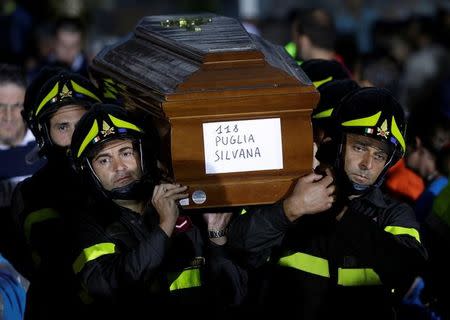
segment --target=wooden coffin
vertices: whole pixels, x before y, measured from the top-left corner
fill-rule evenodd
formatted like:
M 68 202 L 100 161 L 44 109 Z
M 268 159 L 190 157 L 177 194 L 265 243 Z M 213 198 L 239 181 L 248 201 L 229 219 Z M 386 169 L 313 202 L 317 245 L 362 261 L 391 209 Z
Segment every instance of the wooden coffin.
M 203 15 L 149 16 L 142 19 L 133 32 L 120 42 L 101 51 L 94 59 L 91 72 L 107 96 L 122 101 L 127 108 L 150 115 L 161 139 L 161 160 L 177 182 L 189 186 L 189 198 L 180 202 L 187 208 L 206 208 L 273 203 L 285 197 L 298 177 L 311 171 L 313 154 L 310 114 L 320 96 L 299 66 L 285 53 L 284 49 L 247 32 L 237 20 L 227 17 L 210 14 Z

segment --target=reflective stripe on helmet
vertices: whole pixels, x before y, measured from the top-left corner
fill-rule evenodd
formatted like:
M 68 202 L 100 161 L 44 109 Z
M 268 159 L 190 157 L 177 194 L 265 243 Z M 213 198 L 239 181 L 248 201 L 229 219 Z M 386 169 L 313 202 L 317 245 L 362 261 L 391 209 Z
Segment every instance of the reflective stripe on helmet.
M 60 217 L 59 213 L 54 209 L 52 208 L 42 208 L 42 209 L 32 212 L 27 216 L 24 222 L 24 231 L 27 241 L 30 241 L 31 233 L 32 226 L 37 223 L 40 222 L 46 221 L 51 219 L 55 219 Z
M 57 82 L 50 92 L 46 95 L 39 105 L 35 113 L 35 115 L 39 115 L 38 114 L 45 105 L 50 101 L 58 96 L 60 88 L 64 88 L 62 89 L 63 93 L 65 87 L 68 92 L 70 92 L 66 85 L 67 81 L 63 86 L 60 82 Z M 70 84 L 71 84 L 73 90 L 77 93 L 81 94 L 86 97 L 88 97 L 99 102 L 101 102 L 100 98 L 91 91 L 83 87 L 72 80 L 70 80 Z M 63 95 L 60 99 L 65 99 Z M 68 97 L 72 97 L 71 93 Z
M 402 148 L 402 152 L 405 153 L 406 148 L 404 139 L 402 134 L 399 129 L 395 120 L 395 119 L 394 115 L 392 118 L 391 127 L 391 132 L 392 134 L 397 140 L 400 144 Z
M 295 43 L 291 41 L 292 42 L 287 43 L 284 47 L 285 49 L 291 57 L 295 59 L 297 55 L 297 48 Z
M 306 253 L 296 252 L 294 254 L 280 258 L 278 262 L 278 265 L 294 268 L 302 271 L 314 274 L 320 276 L 328 278 L 330 277 L 328 262 L 326 259 L 307 254 Z
M 322 80 L 314 81 L 313 84 L 315 87 L 316 88 L 317 88 L 324 84 L 333 80 L 333 77 L 331 76 L 328 77 Z
M 376 125 L 381 115 L 382 111 L 379 111 L 379 112 L 371 116 L 363 118 L 346 121 L 341 124 L 343 126 L 356 127 L 354 126 L 363 127 L 372 127 Z
M 77 158 L 79 158 L 82 153 L 85 149 L 88 144 L 92 141 L 98 133 L 99 131 L 99 127 L 96 119 L 94 122 L 89 132 L 83 141 L 77 153 Z
M 77 83 L 72 80 L 70 80 L 71 83 L 74 90 L 77 92 L 90 97 L 98 101 L 99 102 L 101 102 L 101 100 L 92 92 L 77 84 Z
M 57 96 L 58 92 L 59 82 L 57 82 L 50 92 L 46 95 L 39 105 L 35 112 L 35 115 L 39 115 L 38 114 L 41 110 L 45 104 L 46 104 L 52 99 Z
M 197 287 L 201 286 L 200 268 L 196 267 L 198 268 L 188 269 L 184 270 L 178 273 L 172 273 L 168 275 L 169 279 L 170 287 L 170 291 L 178 290 L 183 289 Z
M 347 286 L 360 286 L 377 285 L 381 285 L 382 283 L 377 273 L 373 269 L 369 268 L 338 268 L 338 285 Z
M 114 125 L 119 128 L 125 128 L 133 130 L 138 132 L 142 132 L 142 130 L 138 127 L 135 125 L 131 123 L 117 118 L 109 114 L 110 115 L 108 115 Z
M 332 113 L 334 108 L 330 108 L 330 109 L 325 110 L 314 115 L 311 117 L 314 119 L 326 118 L 330 117 Z
M 89 247 L 84 249 L 73 264 L 72 267 L 76 274 L 82 270 L 86 263 L 104 255 L 111 254 L 115 253 L 115 243 L 106 242 L 104 243 L 100 243 Z
M 408 228 L 399 226 L 386 226 L 383 230 L 394 235 L 408 235 L 414 238 L 420 243 L 420 237 L 419 233 L 416 229 L 412 228 Z

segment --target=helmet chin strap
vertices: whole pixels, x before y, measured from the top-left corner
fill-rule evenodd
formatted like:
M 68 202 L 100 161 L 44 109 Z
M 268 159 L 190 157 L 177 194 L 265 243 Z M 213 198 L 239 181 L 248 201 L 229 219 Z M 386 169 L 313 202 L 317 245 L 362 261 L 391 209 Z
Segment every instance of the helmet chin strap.
M 343 193 L 347 196 L 359 196 L 369 192 L 370 191 L 381 186 L 384 182 L 385 176 L 393 161 L 395 155 L 393 151 L 390 157 L 384 166 L 383 170 L 379 174 L 375 182 L 371 185 L 364 185 L 356 183 L 350 180 L 350 179 L 345 171 L 343 164 L 344 160 L 344 156 L 341 152 L 339 163 L 340 161 L 342 165 L 338 165 L 338 170 L 340 174 L 343 187 Z
M 88 168 L 90 177 L 94 182 L 96 186 L 95 190 L 99 192 L 105 197 L 112 200 L 148 200 L 151 195 L 152 195 L 155 184 L 153 177 L 151 177 L 150 173 L 143 174 L 141 179 L 134 181 L 127 185 L 117 188 L 110 190 L 106 190 L 101 183 L 99 178 L 96 174 L 90 162 L 86 161 Z
M 144 200 L 148 199 L 153 192 L 154 186 L 153 182 L 149 179 L 144 178 L 133 182 L 125 186 L 113 189 L 109 191 L 104 189 L 104 191 L 108 198 L 115 200 Z
M 47 147 L 47 151 L 46 149 L 44 155 L 48 160 L 48 161 L 55 162 L 59 164 L 67 163 L 68 165 L 70 164 L 69 147 L 65 147 L 59 146 L 53 144 L 53 145 Z

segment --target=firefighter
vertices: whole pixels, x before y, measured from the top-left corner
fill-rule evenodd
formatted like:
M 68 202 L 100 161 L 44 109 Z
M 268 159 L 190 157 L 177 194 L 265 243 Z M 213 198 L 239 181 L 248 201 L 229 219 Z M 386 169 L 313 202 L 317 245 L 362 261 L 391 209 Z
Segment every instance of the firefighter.
M 86 78 L 59 68 L 44 68 L 30 85 L 26 92 L 22 116 L 35 136 L 39 147 L 38 156 L 46 158 L 48 162 L 38 172 L 18 185 L 13 195 L 12 212 L 30 255 L 26 268 L 31 282 L 29 298 L 27 305 L 31 317 L 50 319 L 60 319 L 71 303 L 72 293 L 69 280 L 72 275 L 68 255 L 69 240 L 66 226 L 69 218 L 67 214 L 69 203 L 76 204 L 84 198 L 76 176 L 71 166 L 67 153 L 76 123 L 91 105 L 101 101 L 96 87 Z
M 93 314 L 100 312 L 99 316 L 125 317 L 132 319 L 152 313 L 163 312 L 174 316 L 190 313 L 202 318 L 215 311 L 222 310 L 238 301 L 241 294 L 240 281 L 245 280 L 245 275 L 222 254 L 223 248 L 213 240 L 222 240 L 226 235 L 217 230 L 224 230 L 228 219 L 218 213 L 215 219 L 207 219 L 210 240 L 204 238 L 200 230 L 189 217 L 181 214 L 178 201 L 188 196 L 187 187 L 162 180 L 151 141 L 155 140 L 139 126 L 125 109 L 116 105 L 100 104 L 93 107 L 80 121 L 75 131 L 71 149 L 76 169 L 80 173 L 95 196 L 89 209 L 80 221 L 78 236 L 78 250 L 72 267 L 92 303 Z M 225 296 L 223 300 L 215 299 L 218 292 Z M 223 289 L 219 283 L 213 279 L 222 279 Z
M 403 109 L 387 90 L 375 88 L 361 88 L 347 95 L 333 111 L 333 126 L 330 142 L 321 144 L 317 156 L 321 162 L 330 165 L 333 172 L 337 198 L 331 209 L 320 213 L 308 212 L 296 207 L 289 197 L 275 211 L 273 206 L 256 208 L 233 220 L 229 227 L 228 245 L 245 257 L 248 268 L 253 270 L 259 280 L 251 282 L 258 285 L 250 288 L 251 302 L 257 310 L 276 312 L 281 315 L 294 316 L 301 319 L 391 319 L 395 318 L 395 308 L 418 274 L 423 271 L 427 253 L 421 243 L 418 224 L 411 208 L 384 195 L 380 189 L 386 171 L 404 155 L 405 149 L 404 135 L 406 126 Z

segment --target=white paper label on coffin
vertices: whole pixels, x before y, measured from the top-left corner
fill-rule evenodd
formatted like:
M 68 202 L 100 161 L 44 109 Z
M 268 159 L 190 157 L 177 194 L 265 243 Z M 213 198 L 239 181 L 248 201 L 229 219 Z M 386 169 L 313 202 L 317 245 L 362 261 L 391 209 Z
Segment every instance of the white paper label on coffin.
M 203 124 L 203 134 L 205 161 L 205 170 L 206 174 L 211 174 L 252 171 L 283 169 L 283 159 L 282 148 L 281 127 L 279 118 L 265 119 L 216 122 Z

